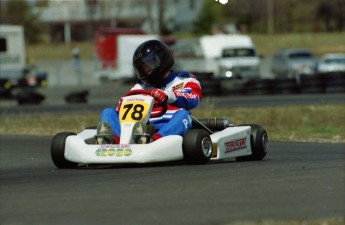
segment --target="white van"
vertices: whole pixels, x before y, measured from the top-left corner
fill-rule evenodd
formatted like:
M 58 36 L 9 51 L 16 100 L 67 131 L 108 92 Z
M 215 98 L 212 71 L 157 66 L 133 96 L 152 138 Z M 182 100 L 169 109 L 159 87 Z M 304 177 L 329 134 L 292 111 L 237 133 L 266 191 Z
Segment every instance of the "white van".
M 8 25 L 0 25 L 0 79 L 18 79 L 23 77 L 23 73 L 26 66 L 25 44 L 24 39 L 24 32 L 22 26 Z
M 12 25 L 7 25 L 1 24 L 0 27 L 0 97 L 11 97 L 13 89 L 22 88 L 26 88 L 47 87 L 47 73 L 42 71 L 37 71 L 37 68 L 33 65 L 29 65 L 26 63 L 25 40 L 24 33 L 24 29 L 22 26 Z
M 260 57 L 256 53 L 256 49 L 250 37 L 246 35 L 236 34 L 219 34 L 215 35 L 209 35 L 203 36 L 198 39 L 190 39 L 180 40 L 172 47 L 174 51 L 176 60 L 176 67 L 180 70 L 185 70 L 195 72 L 212 72 L 216 78 L 231 77 L 253 78 L 259 76 Z

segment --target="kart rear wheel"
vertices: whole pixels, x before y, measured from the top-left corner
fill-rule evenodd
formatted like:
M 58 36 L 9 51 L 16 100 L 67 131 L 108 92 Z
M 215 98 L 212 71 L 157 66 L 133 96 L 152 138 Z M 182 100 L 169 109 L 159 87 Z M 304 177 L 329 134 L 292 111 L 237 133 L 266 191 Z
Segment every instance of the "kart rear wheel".
M 183 137 L 183 149 L 184 159 L 187 163 L 192 164 L 205 164 L 210 161 L 212 150 L 212 142 L 208 132 L 202 129 L 193 129 L 188 131 L 187 131 Z
M 69 132 L 62 132 L 64 133 L 59 133 L 55 135 L 52 141 L 51 146 L 51 156 L 52 160 L 56 167 L 61 168 L 73 168 L 77 167 L 78 163 L 72 162 L 65 159 L 65 144 L 67 137 L 72 135 L 76 135 L 75 133 Z
M 251 143 L 252 155 L 248 156 L 237 157 L 236 160 L 239 161 L 247 161 L 262 160 L 266 155 L 268 151 L 268 137 L 267 133 L 265 129 L 259 125 L 253 124 L 243 124 L 238 126 L 250 126 L 251 128 Z

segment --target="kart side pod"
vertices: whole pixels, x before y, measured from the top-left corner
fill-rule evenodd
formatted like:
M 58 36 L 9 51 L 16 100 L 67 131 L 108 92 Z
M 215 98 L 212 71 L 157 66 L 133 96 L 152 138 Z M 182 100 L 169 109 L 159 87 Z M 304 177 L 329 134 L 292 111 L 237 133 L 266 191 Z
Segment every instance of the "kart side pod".
M 228 127 L 222 131 L 211 134 L 212 141 L 213 145 L 213 150 L 211 160 L 216 160 L 230 158 L 235 158 L 239 161 L 252 160 L 262 160 L 266 156 L 268 149 L 268 136 L 266 131 L 260 125 L 252 124 L 246 124 L 233 127 Z
M 250 141 L 251 127 L 247 126 L 243 127 L 230 127 L 218 132 L 212 134 L 211 136 L 212 142 L 214 146 L 214 149 L 212 153 L 212 160 L 216 160 L 220 159 L 231 158 L 248 155 L 251 155 L 252 153 Z

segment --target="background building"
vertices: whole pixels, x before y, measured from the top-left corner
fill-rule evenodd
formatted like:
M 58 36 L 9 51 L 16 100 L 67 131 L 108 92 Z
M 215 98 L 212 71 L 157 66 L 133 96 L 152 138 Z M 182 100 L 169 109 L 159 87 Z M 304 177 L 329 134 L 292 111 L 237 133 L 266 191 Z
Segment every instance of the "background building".
M 71 1 L 55 0 L 49 0 L 47 6 L 35 7 L 41 13 L 41 21 L 47 26 L 49 35 L 52 41 L 62 41 L 66 42 L 75 41 L 79 41 L 92 38 L 93 31 L 100 27 L 130 27 L 141 28 L 144 32 L 153 33 L 168 34 L 173 31 L 181 31 L 190 29 L 194 21 L 197 17 L 202 7 L 203 1 L 197 0 L 101 0 L 75 0 Z

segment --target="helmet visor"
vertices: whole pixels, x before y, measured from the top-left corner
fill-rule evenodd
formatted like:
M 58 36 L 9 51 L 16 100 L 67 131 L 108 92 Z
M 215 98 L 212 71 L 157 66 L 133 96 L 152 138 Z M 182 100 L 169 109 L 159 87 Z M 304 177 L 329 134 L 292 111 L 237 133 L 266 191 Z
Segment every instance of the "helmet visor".
M 155 54 L 150 54 L 147 56 L 142 58 L 134 63 L 134 66 L 139 79 L 147 79 L 155 70 L 155 69 L 159 67 L 160 63 L 160 58 Z

